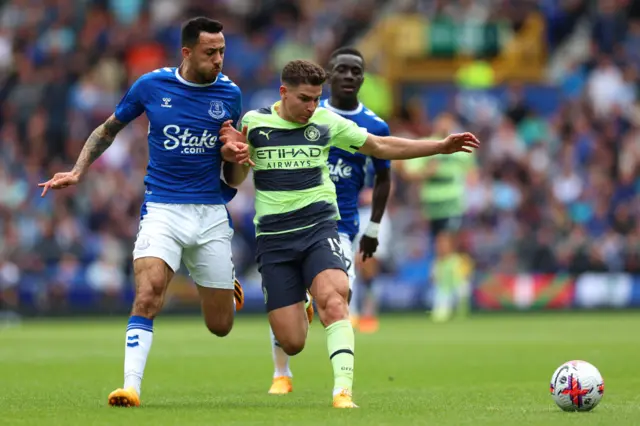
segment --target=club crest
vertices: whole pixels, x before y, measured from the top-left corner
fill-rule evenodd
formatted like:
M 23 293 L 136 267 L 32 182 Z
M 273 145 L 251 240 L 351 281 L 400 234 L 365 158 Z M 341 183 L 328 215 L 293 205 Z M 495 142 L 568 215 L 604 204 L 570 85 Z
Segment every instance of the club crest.
M 214 119 L 218 120 L 224 118 L 226 114 L 223 102 L 218 100 L 214 100 L 210 102 L 210 107 L 208 111 L 209 115 Z
M 317 128 L 313 126 L 310 126 L 305 129 L 304 136 L 307 140 L 313 142 L 317 141 L 320 137 L 321 136 L 320 132 Z

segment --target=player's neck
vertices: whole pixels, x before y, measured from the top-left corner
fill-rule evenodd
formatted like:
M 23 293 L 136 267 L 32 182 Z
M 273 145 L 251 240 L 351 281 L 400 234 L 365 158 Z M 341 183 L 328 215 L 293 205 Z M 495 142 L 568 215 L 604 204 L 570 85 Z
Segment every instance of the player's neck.
M 335 96 L 331 96 L 329 100 L 329 105 L 334 108 L 339 110 L 346 111 L 353 111 L 358 108 L 360 103 L 358 97 L 340 98 Z
M 202 85 L 207 84 L 211 84 L 213 81 L 205 81 L 196 73 L 189 67 L 188 62 L 183 62 L 178 69 L 178 72 L 183 79 L 188 82 Z
M 286 112 L 286 108 L 283 108 L 282 103 L 275 105 L 275 108 L 276 112 L 280 118 L 284 120 L 292 123 L 296 123 Z

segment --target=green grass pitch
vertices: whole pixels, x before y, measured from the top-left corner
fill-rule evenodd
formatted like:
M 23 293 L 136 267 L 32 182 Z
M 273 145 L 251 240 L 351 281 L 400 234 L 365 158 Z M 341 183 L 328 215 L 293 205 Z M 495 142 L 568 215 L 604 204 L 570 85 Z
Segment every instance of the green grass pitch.
M 239 316 L 231 335 L 222 339 L 209 335 L 199 319 L 158 318 L 155 324 L 155 336 L 143 384 L 142 407 L 138 409 L 111 408 L 106 405 L 108 393 L 122 384 L 125 318 L 101 321 L 90 320 L 26 322 L 20 326 L 0 330 L 0 425 L 324 425 L 343 424 L 375 426 L 380 425 L 627 425 L 640 424 L 640 345 L 639 341 L 640 313 L 607 313 L 520 315 L 486 315 L 441 325 L 431 324 L 424 315 L 382 317 L 380 332 L 372 335 L 356 334 L 355 402 L 362 408 L 355 410 L 338 410 L 331 408 L 332 373 L 325 343 L 324 332 L 317 321 L 312 324 L 306 349 L 292 360 L 295 393 L 285 396 L 268 396 L 272 368 L 266 316 Z M 590 413 L 561 413 L 548 394 L 550 377 L 556 367 L 570 359 L 584 359 L 598 366 L 605 379 L 605 395 L 600 405 Z

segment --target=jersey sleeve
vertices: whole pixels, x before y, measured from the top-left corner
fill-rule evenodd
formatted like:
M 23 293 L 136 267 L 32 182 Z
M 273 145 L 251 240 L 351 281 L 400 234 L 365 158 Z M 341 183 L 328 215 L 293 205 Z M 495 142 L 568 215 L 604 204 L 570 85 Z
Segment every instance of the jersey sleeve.
M 371 157 L 371 161 L 374 171 L 376 172 L 390 169 L 391 165 L 391 160 L 379 159 L 375 157 Z M 388 125 L 385 123 L 380 123 L 380 127 L 371 132 L 374 135 L 383 137 L 390 136 L 390 131 Z
M 247 126 L 249 129 L 252 122 L 253 114 L 252 110 L 248 112 L 243 115 L 241 119 L 238 119 L 237 124 L 236 126 L 237 130 L 242 131 L 243 127 Z
M 336 147 L 351 153 L 355 153 L 363 146 L 367 139 L 368 133 L 366 129 L 360 127 L 352 121 L 344 118 L 337 114 L 331 113 L 330 117 L 331 125 L 331 144 Z
M 121 122 L 127 123 L 135 119 L 145 111 L 144 102 L 144 82 L 142 79 L 138 79 L 132 85 L 117 105 L 115 109 L 115 118 Z
M 255 110 L 251 110 L 244 114 L 241 119 L 238 120 L 237 125 L 237 130 L 241 132 L 243 127 L 247 126 L 248 130 L 246 141 L 250 146 L 254 146 L 251 139 L 252 134 L 251 130 L 255 125 L 256 117 L 257 119 Z

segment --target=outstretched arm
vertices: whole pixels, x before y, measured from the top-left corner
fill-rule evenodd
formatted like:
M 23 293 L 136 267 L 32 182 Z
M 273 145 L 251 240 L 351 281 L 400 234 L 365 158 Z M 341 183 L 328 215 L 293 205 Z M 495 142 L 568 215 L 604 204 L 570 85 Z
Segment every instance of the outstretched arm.
M 415 140 L 390 136 L 382 137 L 368 134 L 365 142 L 359 150 L 362 154 L 390 160 L 400 160 L 432 156 L 438 154 L 451 154 L 457 152 L 464 152 L 471 153 L 473 148 L 478 148 L 480 143 L 474 135 L 470 133 L 460 133 L 458 134 L 453 134 L 442 140 Z
M 80 177 L 84 176 L 92 163 L 106 151 L 113 142 L 118 132 L 124 128 L 127 124 L 116 119 L 113 113 L 107 120 L 93 131 L 85 143 L 83 148 L 71 172 Z
M 73 169 L 69 172 L 56 173 L 51 179 L 38 185 L 38 186 L 44 188 L 40 196 L 44 197 L 49 189 L 60 189 L 77 184 L 86 173 L 90 166 L 113 142 L 118 132 L 128 124 L 115 119 L 115 115 L 111 115 L 107 120 L 93 131 L 85 143 Z

